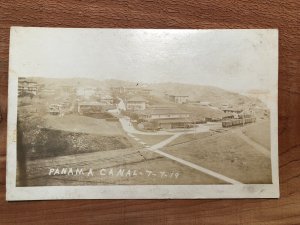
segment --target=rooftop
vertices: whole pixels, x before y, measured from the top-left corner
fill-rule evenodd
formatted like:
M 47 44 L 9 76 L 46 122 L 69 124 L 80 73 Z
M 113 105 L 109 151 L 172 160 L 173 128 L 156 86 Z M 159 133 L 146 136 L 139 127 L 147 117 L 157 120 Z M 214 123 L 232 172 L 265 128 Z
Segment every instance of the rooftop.
M 155 108 L 151 109 L 152 108 L 148 109 L 147 109 L 142 112 L 142 114 L 147 115 L 160 115 L 164 114 L 162 115 L 169 114 L 189 114 L 189 113 L 182 110 L 178 109 L 174 107 L 170 108 L 163 108 L 159 109 Z
M 168 118 L 166 119 L 157 119 L 153 120 L 156 121 L 160 123 L 192 123 L 194 122 L 190 119 L 184 118 L 174 118 L 168 119 Z
M 127 102 L 146 102 L 148 101 L 141 97 L 133 97 L 129 99 L 128 98 Z

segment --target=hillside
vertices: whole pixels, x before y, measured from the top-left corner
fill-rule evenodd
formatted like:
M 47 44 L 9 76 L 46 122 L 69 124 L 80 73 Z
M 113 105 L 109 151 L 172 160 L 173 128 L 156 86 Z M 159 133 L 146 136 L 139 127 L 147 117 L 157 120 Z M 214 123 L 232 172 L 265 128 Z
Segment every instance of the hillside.
M 86 78 L 58 78 L 60 79 L 54 78 L 32 77 L 28 79 L 36 81 L 40 84 L 44 84 L 48 88 L 53 88 L 58 87 L 64 85 L 72 85 L 76 87 L 97 87 L 97 88 L 109 90 L 110 87 L 124 86 L 125 87 L 134 87 L 141 86 L 149 88 L 153 90 L 152 94 L 159 98 L 163 101 L 164 95 L 166 94 L 187 95 L 189 96 L 189 100 L 194 101 L 210 102 L 214 106 L 220 106 L 223 104 L 229 104 L 237 107 L 246 104 L 244 105 L 254 104 L 262 108 L 266 108 L 266 105 L 262 101 L 255 97 L 243 95 L 238 93 L 232 92 L 216 87 L 211 86 L 197 85 L 177 83 L 170 82 L 166 83 L 155 83 L 149 84 L 143 83 L 139 83 L 115 79 L 101 80 Z
M 149 85 L 149 88 L 153 89 L 156 94 L 163 97 L 165 93 L 166 94 L 187 95 L 189 96 L 189 100 L 194 101 L 200 101 L 209 102 L 215 106 L 220 106 L 223 104 L 229 104 L 235 106 L 246 104 L 246 105 L 251 104 L 255 104 L 265 108 L 265 105 L 258 99 L 249 97 L 241 94 L 228 91 L 217 87 L 209 86 L 196 85 L 176 83 L 162 83 L 158 84 L 153 84 Z

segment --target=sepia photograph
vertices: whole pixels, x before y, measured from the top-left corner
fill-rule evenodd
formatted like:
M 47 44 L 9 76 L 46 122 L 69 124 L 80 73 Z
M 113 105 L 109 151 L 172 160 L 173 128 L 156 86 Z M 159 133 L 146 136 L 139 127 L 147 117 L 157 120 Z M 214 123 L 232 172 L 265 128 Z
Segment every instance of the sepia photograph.
M 9 89 L 9 104 L 7 180 L 8 200 L 76 198 L 253 198 L 258 197 L 275 198 L 279 196 L 278 177 L 277 102 L 278 30 L 166 30 L 144 29 L 90 29 L 32 28 L 12 27 L 11 32 Z

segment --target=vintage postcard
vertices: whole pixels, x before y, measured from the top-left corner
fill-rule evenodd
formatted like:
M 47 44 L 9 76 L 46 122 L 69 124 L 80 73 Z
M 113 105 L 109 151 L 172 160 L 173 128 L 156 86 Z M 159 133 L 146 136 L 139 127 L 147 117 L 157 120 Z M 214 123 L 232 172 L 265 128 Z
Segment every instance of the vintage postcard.
M 139 199 L 240 198 L 279 198 L 278 154 L 278 31 L 273 29 L 202 30 L 150 29 L 92 29 L 12 27 L 10 38 L 8 131 L 7 143 L 7 200 L 72 199 Z

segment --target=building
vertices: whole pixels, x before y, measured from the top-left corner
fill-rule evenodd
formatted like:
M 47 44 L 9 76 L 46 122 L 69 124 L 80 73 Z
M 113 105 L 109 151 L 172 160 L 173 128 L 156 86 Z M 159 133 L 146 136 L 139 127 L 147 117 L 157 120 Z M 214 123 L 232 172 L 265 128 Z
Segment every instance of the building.
M 125 93 L 131 95 L 129 94 L 134 95 L 149 95 L 151 93 L 151 89 L 149 89 L 141 87 L 125 87 L 124 89 Z
M 207 101 L 200 101 L 200 105 L 203 106 L 211 106 L 211 103 Z
M 60 115 L 62 111 L 62 106 L 59 104 L 50 104 L 48 108 L 48 113 L 52 115 Z
M 65 85 L 61 87 L 62 91 L 69 94 L 74 94 L 76 90 L 73 86 L 67 85 Z
M 222 108 L 222 111 L 225 113 L 238 113 L 238 114 L 242 112 L 244 110 L 237 108 L 231 108 L 226 107 Z
M 133 95 L 144 95 L 142 96 L 150 95 L 150 94 L 152 90 L 147 88 L 141 87 L 125 87 L 121 86 L 119 87 L 111 87 L 111 91 L 113 94 L 120 95 L 124 94 Z
M 146 127 L 150 127 L 154 129 L 164 129 L 183 128 L 188 128 L 192 126 L 193 122 L 191 118 L 190 117 L 190 113 L 180 110 L 175 107 L 169 106 L 152 106 L 146 110 L 139 113 L 139 115 L 140 119 L 145 121 Z M 148 125 L 151 124 L 151 126 Z
M 140 97 L 133 97 L 129 99 L 126 102 L 126 110 L 137 111 L 145 110 L 146 108 L 146 102 L 147 102 L 144 98 Z
M 141 113 L 141 114 L 143 118 L 148 120 L 155 119 L 165 119 L 184 118 L 188 118 L 190 117 L 190 113 L 180 110 L 175 107 L 171 106 L 151 106 L 146 110 L 142 112 Z
M 176 103 L 183 104 L 188 102 L 189 96 L 185 95 L 168 95 L 169 100 Z
M 19 97 L 21 95 L 28 94 L 37 95 L 38 87 L 37 82 L 30 81 L 25 78 L 19 78 L 18 85 L 18 93 Z
M 100 99 L 100 102 L 104 104 L 111 105 L 112 105 L 114 101 L 113 97 L 112 97 L 109 95 L 104 95 L 106 96 L 102 96 Z
M 189 128 L 193 127 L 193 121 L 189 119 L 177 118 L 175 119 L 159 119 L 152 122 L 155 124 L 157 124 L 158 128 L 161 129 L 168 129 L 185 128 Z
M 121 86 L 117 87 L 111 87 L 110 89 L 113 94 L 118 95 L 125 93 L 125 88 Z
M 78 113 L 82 115 L 83 114 L 84 114 L 101 113 L 102 111 L 102 104 L 98 102 L 92 101 L 94 102 L 82 102 L 78 103 Z

